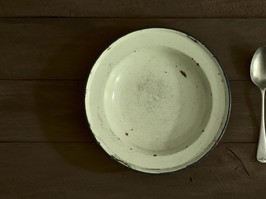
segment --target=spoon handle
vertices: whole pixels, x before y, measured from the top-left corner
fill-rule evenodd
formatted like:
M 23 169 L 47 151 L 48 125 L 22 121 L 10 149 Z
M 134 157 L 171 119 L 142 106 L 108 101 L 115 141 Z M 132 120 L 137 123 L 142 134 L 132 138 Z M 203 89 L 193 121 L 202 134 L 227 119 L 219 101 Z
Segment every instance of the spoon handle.
M 262 107 L 261 114 L 261 120 L 260 133 L 258 145 L 257 152 L 257 160 L 262 163 L 266 163 L 266 142 L 265 127 L 264 110 L 264 103 L 265 89 L 263 89 L 262 91 L 261 89 L 262 99 L 262 104 L 261 109 Z

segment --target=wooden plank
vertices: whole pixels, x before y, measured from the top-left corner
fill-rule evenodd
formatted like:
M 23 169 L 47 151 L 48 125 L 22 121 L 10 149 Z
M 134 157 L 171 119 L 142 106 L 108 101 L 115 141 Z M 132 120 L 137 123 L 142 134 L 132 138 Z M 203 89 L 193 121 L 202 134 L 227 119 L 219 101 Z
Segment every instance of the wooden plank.
M 83 142 L 95 142 L 88 126 L 84 109 L 84 94 L 86 81 L 62 81 L 64 80 L 50 81 L 1 81 L 0 88 L 0 133 L 0 142 Z M 228 127 L 222 141 L 225 142 L 256 142 L 258 137 L 260 118 L 260 102 L 261 102 L 259 90 L 249 81 L 231 81 L 232 97 L 232 112 Z
M 180 0 L 166 0 L 162 1 L 158 0 L 147 0 L 143 1 L 137 0 L 129 0 L 125 1 L 121 0 L 112 1 L 104 0 L 89 0 L 91 1 L 81 0 L 77 1 L 73 0 L 55 0 L 51 1 L 47 0 L 39 1 L 30 0 L 26 1 L 12 0 L 14 1 L 0 1 L 0 17 L 77 17 L 152 17 L 266 17 L 265 8 L 266 4 L 264 1 L 256 0 L 251 1 L 245 0 L 235 0 L 231 1 L 223 0 L 203 0 L 199 1 L 189 0 L 184 1 Z
M 56 19 L 0 19 L 0 79 L 86 79 L 93 64 L 102 51 L 115 40 L 121 36 L 132 31 L 144 28 L 155 27 L 164 27 L 181 30 L 189 33 L 207 45 L 224 66 L 225 70 L 228 75 L 230 80 L 249 80 L 249 66 L 252 55 L 258 47 L 265 44 L 266 40 L 266 19 Z
M 0 133 L 0 141 L 43 141 L 60 142 L 73 141 L 88 142 L 93 141 L 92 133 L 90 133 L 85 114 L 84 102 L 85 92 L 85 81 L 1 81 L 0 88 L 0 102 L 1 106 L 0 111 Z
M 266 174 L 265 165 L 257 162 L 255 158 L 256 144 L 223 144 L 210 153 L 207 157 L 192 167 L 169 175 L 149 175 L 133 171 L 117 163 L 105 154 L 99 146 L 94 144 L 62 144 L 58 143 L 50 144 L 33 143 L 7 144 L 0 144 L 0 155 L 1 159 L 0 170 L 0 197 L 8 199 L 19 198 L 89 198 L 144 198 L 163 198 L 166 194 L 168 198 L 227 198 L 254 198 L 254 192 L 258 198 L 262 198 L 266 193 Z
M 230 82 L 232 93 L 232 101 L 231 114 L 227 130 L 222 140 L 227 141 L 236 141 L 247 142 L 251 141 L 253 142 L 257 142 L 259 135 L 260 122 L 261 112 L 261 95 L 259 90 L 251 81 L 247 81 L 239 82 L 232 81 Z

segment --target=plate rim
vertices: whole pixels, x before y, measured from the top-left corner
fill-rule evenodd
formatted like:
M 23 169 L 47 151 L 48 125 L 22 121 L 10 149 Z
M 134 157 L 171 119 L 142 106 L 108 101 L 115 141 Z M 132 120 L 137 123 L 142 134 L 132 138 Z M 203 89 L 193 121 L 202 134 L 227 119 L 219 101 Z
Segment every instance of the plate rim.
M 86 84 L 84 103 L 85 111 L 88 124 L 92 134 L 96 142 L 112 159 L 121 164 L 129 168 L 134 171 L 152 175 L 157 174 L 165 174 L 180 171 L 186 168 L 192 167 L 199 162 L 208 156 L 210 152 L 214 150 L 223 136 L 228 125 L 231 113 L 232 101 L 232 97 L 230 85 L 229 80 L 226 74 L 225 75 L 225 70 L 219 59 L 217 57 L 209 48 L 198 39 L 195 38 L 189 34 L 185 31 L 176 29 L 168 28 L 155 27 L 151 28 L 145 28 L 134 30 L 120 36 L 109 44 L 100 54 L 97 58 L 92 66 L 87 79 Z M 221 76 L 225 79 L 224 83 L 225 87 L 224 91 L 226 92 L 227 96 L 226 101 L 226 105 L 227 111 L 224 112 L 224 116 L 226 115 L 223 126 L 220 131 L 216 139 L 209 144 L 210 148 L 206 147 L 206 151 L 202 153 L 204 155 L 200 155 L 196 158 L 186 165 L 181 165 L 174 167 L 159 169 L 154 172 L 155 169 L 145 168 L 137 166 L 132 163 L 125 162 L 118 157 L 111 153 L 103 146 L 101 144 L 98 140 L 96 134 L 92 130 L 88 115 L 88 111 L 86 105 L 86 101 L 88 94 L 87 90 L 89 83 L 90 78 L 93 72 L 94 72 L 95 66 L 100 57 L 102 57 L 112 46 L 114 44 L 121 39 L 126 37 L 130 34 L 140 32 L 147 30 L 152 30 L 169 31 L 177 33 L 185 36 L 202 47 L 203 49 L 207 50 L 209 54 L 213 56 L 213 58 L 217 63 L 222 72 Z

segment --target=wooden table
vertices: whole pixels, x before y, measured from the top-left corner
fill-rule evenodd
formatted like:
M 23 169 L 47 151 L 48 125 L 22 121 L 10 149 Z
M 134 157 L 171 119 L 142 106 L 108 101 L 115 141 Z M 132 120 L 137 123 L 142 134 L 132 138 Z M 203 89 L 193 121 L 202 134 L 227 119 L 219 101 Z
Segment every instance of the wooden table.
M 230 1 L 224 0 L 179 1 L 169 0 L 119 0 L 113 1 L 109 0 L 47 0 L 7 1 L 1 0 L 0 5 L 0 176 L 0 199 L 23 198 L 29 199 L 34 198 L 122 198 L 213 198 L 265 198 L 266 190 L 266 166 L 257 162 L 255 157 L 260 121 L 260 92 L 251 82 L 249 76 L 249 66 L 252 55 L 259 46 L 266 44 L 266 2 L 257 0 Z M 87 78 L 93 64 L 101 52 L 113 41 L 123 35 L 132 31 L 150 27 L 165 27 L 187 32 L 204 43 L 219 59 L 229 78 L 232 91 L 232 111 L 229 125 L 221 142 L 211 154 L 191 168 L 171 174 L 163 175 L 149 175 L 133 171 L 115 162 L 96 144 L 88 126 L 84 110 L 84 92 Z

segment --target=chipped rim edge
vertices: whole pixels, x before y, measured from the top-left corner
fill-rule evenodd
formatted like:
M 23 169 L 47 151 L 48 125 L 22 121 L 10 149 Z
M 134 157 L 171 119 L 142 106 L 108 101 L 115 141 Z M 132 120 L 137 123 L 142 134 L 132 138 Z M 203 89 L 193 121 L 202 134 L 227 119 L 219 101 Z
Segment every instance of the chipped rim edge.
M 84 104 L 85 112 L 88 124 L 89 127 L 97 144 L 102 148 L 104 152 L 108 154 L 110 158 L 123 165 L 135 172 L 143 173 L 148 175 L 152 175 L 169 174 L 184 170 L 184 169 L 193 167 L 197 163 L 204 159 L 209 155 L 211 151 L 213 151 L 219 142 L 222 138 L 228 125 L 229 120 L 231 112 L 232 101 L 231 90 L 228 78 L 225 73 L 223 66 L 220 61 L 209 48 L 200 41 L 189 34 L 186 31 L 163 27 L 149 28 L 140 29 L 124 34 L 120 36 L 109 45 L 105 49 L 97 58 L 94 63 L 91 69 L 86 82 Z M 90 77 L 92 74 L 94 65 L 103 53 L 107 51 L 111 48 L 112 44 L 116 42 L 120 39 L 132 33 L 149 29 L 158 29 L 176 32 L 181 34 L 192 40 L 192 41 L 197 43 L 210 53 L 218 64 L 223 74 L 223 78 L 225 79 L 225 83 L 226 87 L 225 91 L 227 91 L 228 105 L 228 109 L 226 113 L 226 118 L 222 129 L 218 137 L 211 142 L 209 146 L 211 146 L 207 151 L 202 153 L 203 154 L 190 163 L 186 165 L 180 165 L 180 168 L 175 167 L 164 169 L 149 169 L 136 166 L 133 164 L 123 161 L 113 154 L 110 154 L 100 143 L 97 139 L 97 137 L 91 128 L 90 122 L 88 118 L 86 107 L 87 87 Z M 151 172 L 154 170 L 160 170 L 163 172 Z

